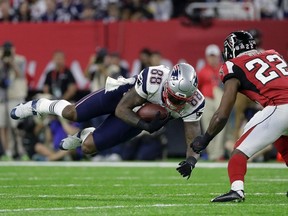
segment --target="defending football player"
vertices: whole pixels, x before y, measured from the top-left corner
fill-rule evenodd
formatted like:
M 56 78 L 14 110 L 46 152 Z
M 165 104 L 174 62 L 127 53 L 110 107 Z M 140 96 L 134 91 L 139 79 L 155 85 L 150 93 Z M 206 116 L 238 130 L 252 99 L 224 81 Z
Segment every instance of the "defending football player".
M 245 197 L 244 192 L 244 178 L 247 168 L 247 161 L 250 157 L 273 142 L 276 148 L 282 156 L 288 167 L 288 65 L 279 53 L 274 50 L 257 51 L 255 41 L 251 34 L 245 31 L 232 32 L 225 40 L 224 45 L 223 57 L 225 61 L 220 70 L 220 75 L 224 85 L 224 91 L 220 105 L 210 121 L 209 127 L 204 135 L 196 137 L 191 145 L 194 151 L 198 153 L 205 149 L 211 140 L 222 130 L 228 119 L 236 99 L 237 92 L 242 93 L 252 100 L 264 106 L 263 110 L 257 112 L 251 120 L 245 125 L 243 133 L 236 142 L 230 159 L 228 165 L 228 173 L 231 185 L 231 189 L 228 193 L 218 196 L 210 201 L 214 202 L 243 201 Z
M 105 89 L 90 94 L 79 101 L 75 104 L 71 104 L 65 100 L 50 100 L 42 98 L 38 100 L 34 100 L 20 104 L 10 111 L 13 119 L 22 119 L 32 115 L 53 114 L 72 121 L 83 122 L 100 115 L 109 114 L 108 118 L 97 129 L 93 128 L 85 128 L 73 136 L 69 136 L 61 142 L 61 148 L 65 150 L 74 149 L 81 145 L 83 153 L 90 154 L 107 149 L 120 143 L 128 140 L 145 130 L 151 133 L 160 129 L 171 118 L 183 118 L 187 145 L 186 160 L 182 161 L 177 169 L 180 174 L 184 177 L 190 177 L 191 172 L 197 161 L 199 154 L 194 153 L 190 147 L 193 138 L 201 134 L 199 121 L 201 117 L 205 104 L 205 100 L 202 94 L 197 88 L 197 78 L 195 70 L 191 65 L 185 63 L 181 63 L 174 66 L 171 70 L 164 66 L 155 66 L 144 69 L 138 76 L 127 79 L 119 78 L 117 80 L 110 78 L 107 79 Z M 166 108 L 169 113 L 168 117 L 162 120 L 158 115 L 150 123 L 143 120 L 136 114 L 134 109 L 147 102 L 158 104 Z

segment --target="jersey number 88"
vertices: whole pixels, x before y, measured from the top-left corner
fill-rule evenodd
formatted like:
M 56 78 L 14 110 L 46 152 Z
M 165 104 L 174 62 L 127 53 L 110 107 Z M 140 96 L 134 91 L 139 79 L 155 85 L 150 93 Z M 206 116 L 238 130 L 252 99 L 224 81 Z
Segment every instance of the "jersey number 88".
M 150 78 L 150 83 L 153 84 L 160 84 L 162 81 L 163 71 L 156 69 L 152 69 L 151 72 L 152 76 Z

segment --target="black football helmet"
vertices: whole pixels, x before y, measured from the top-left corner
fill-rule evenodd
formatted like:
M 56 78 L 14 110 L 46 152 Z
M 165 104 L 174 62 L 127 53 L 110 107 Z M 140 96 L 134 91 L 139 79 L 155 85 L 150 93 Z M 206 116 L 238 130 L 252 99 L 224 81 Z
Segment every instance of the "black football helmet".
M 255 40 L 251 34 L 249 32 L 245 31 L 236 31 L 238 32 L 233 32 L 229 34 L 229 36 L 225 39 L 224 44 L 224 50 L 222 54 L 223 56 L 224 61 L 234 58 L 240 54 L 240 53 L 255 49 L 256 49 L 256 44 Z

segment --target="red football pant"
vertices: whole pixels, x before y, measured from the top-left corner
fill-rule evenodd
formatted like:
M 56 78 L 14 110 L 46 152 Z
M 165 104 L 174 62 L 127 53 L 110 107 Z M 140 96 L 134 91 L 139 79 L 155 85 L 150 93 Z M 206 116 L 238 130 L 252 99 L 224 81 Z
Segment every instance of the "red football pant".
M 288 166 L 288 136 L 282 136 L 274 142 L 274 145 L 277 150 L 281 155 L 287 166 Z
M 236 153 L 232 155 L 228 163 L 228 173 L 230 181 L 230 184 L 237 180 L 240 180 L 244 182 L 244 177 L 246 173 L 247 169 L 247 157 L 244 155 L 240 153 Z

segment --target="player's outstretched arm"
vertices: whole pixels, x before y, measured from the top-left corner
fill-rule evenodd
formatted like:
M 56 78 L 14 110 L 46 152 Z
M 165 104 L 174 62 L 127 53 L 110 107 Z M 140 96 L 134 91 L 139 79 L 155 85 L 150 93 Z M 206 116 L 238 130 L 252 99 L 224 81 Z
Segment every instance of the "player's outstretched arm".
M 227 122 L 236 100 L 238 89 L 240 85 L 240 84 L 239 80 L 235 78 L 231 78 L 225 82 L 223 95 L 222 96 L 221 102 L 217 110 L 214 114 L 210 121 L 209 127 L 204 135 L 198 136 L 194 139 L 191 145 L 192 149 L 197 153 L 199 153 L 206 148 L 211 140 L 223 129 Z
M 196 164 L 199 157 L 199 154 L 195 153 L 190 146 L 191 143 L 193 139 L 194 138 L 199 135 L 200 135 L 201 131 L 200 122 L 198 121 L 196 122 L 185 122 L 184 125 L 185 134 L 187 147 L 186 154 L 186 159 L 180 162 L 178 167 L 175 169 L 185 178 L 186 176 L 188 180 L 189 179 L 191 175 L 192 171 L 195 167 Z

